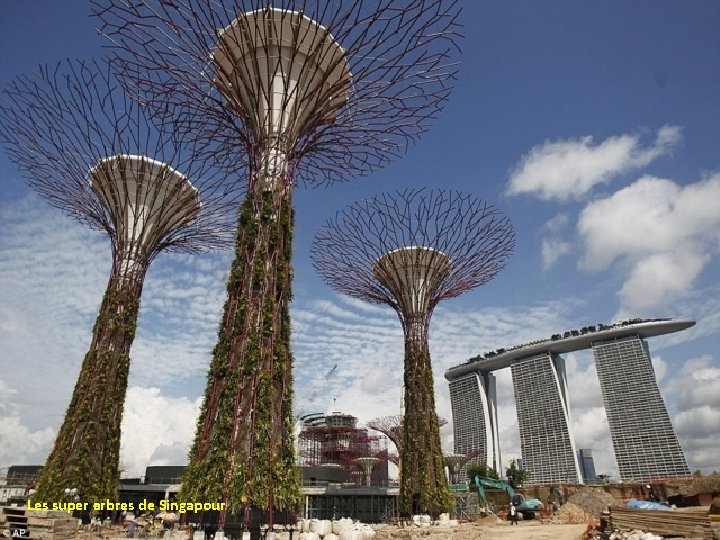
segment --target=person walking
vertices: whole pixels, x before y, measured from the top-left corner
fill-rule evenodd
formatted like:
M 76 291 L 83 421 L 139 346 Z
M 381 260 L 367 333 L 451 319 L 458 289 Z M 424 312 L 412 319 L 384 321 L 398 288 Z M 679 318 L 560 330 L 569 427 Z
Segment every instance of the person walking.
M 517 523 L 517 509 L 514 503 L 511 503 L 510 508 L 510 517 L 511 525 L 516 525 Z

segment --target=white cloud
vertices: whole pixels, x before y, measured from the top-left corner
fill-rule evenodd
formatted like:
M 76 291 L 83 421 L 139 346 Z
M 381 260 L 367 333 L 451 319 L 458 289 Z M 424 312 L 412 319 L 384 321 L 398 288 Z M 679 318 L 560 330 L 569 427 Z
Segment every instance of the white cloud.
M 608 138 L 599 144 L 595 144 L 591 136 L 552 142 L 548 141 L 531 149 L 529 153 L 523 156 L 511 173 L 507 190 L 509 195 L 534 194 L 543 199 L 569 200 L 582 197 L 591 191 L 595 185 L 608 182 L 617 176 L 647 165 L 659 157 L 669 153 L 681 140 L 681 129 L 675 126 L 664 126 L 659 129 L 654 144 L 642 148 L 639 135 L 625 134 Z
M 33 431 L 21 423 L 20 408 L 16 401 L 18 392 L 8 386 L 5 381 L 0 380 L 0 442 L 0 463 L 14 463 L 18 456 L 23 456 L 23 464 L 43 464 L 55 436 L 54 430 L 49 428 Z
M 544 223 L 542 228 L 546 231 L 551 233 L 555 233 L 559 232 L 567 226 L 570 222 L 570 218 L 568 214 L 564 212 L 561 212 L 549 219 Z
M 621 309 L 617 316 L 619 319 L 639 314 L 646 315 L 655 312 L 670 304 L 672 300 L 691 290 L 693 283 L 705 265 L 709 261 L 710 257 L 695 250 L 680 248 L 674 252 L 670 252 L 651 254 L 636 261 L 619 293 L 621 301 Z
M 685 362 L 679 371 L 674 373 L 672 378 L 667 382 L 666 389 L 673 397 L 679 412 L 685 412 L 705 406 L 713 407 L 720 414 L 720 367 L 713 364 L 712 356 L 706 355 L 699 358 L 692 359 Z
M 562 211 L 546 221 L 540 229 L 550 235 L 543 239 L 541 245 L 542 267 L 545 272 L 552 267 L 557 261 L 561 257 L 571 252 L 573 247 L 572 243 L 564 240 L 559 236 L 569 223 L 570 219 L 569 215 Z
M 623 263 L 621 270 L 625 275 L 625 282 L 619 293 L 620 303 L 619 317 L 648 315 L 690 292 L 695 280 L 706 265 L 720 251 L 720 173 L 716 173 L 696 183 L 683 187 L 669 180 L 650 177 L 644 177 L 609 197 L 592 202 L 581 212 L 578 222 L 578 231 L 584 246 L 584 254 L 580 262 L 581 267 L 594 272 L 605 269 L 618 259 Z
M 187 463 L 187 455 L 194 436 L 201 398 L 191 401 L 185 397 L 175 398 L 163 395 L 158 388 L 147 388 L 134 386 L 128 389 L 122 423 L 121 452 L 121 460 L 124 476 L 142 476 L 146 466 L 159 465 L 175 465 Z
M 547 238 L 542 241 L 541 247 L 542 263 L 542 267 L 544 271 L 549 270 L 562 256 L 571 252 L 573 247 L 572 243 L 555 238 Z

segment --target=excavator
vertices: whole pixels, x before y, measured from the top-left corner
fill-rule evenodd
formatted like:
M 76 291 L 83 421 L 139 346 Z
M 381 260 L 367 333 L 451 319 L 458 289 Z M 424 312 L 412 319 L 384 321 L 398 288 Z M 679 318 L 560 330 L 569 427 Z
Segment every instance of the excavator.
M 475 476 L 475 484 L 480 500 L 487 506 L 487 501 L 485 488 L 499 489 L 505 491 L 509 496 L 511 503 L 515 505 L 517 511 L 522 515 L 524 520 L 530 520 L 536 518 L 536 513 L 542 509 L 543 504 L 538 498 L 526 499 L 524 495 L 515 492 L 511 485 L 501 480 L 485 477 Z

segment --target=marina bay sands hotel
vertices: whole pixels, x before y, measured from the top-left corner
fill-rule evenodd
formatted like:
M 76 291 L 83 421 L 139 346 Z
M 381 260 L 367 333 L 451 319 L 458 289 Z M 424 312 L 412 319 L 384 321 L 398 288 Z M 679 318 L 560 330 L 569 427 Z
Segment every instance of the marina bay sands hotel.
M 599 325 L 554 335 L 549 339 L 488 353 L 447 370 L 445 377 L 449 382 L 454 430 L 454 452 L 479 455 L 482 462 L 500 471 L 501 464 L 498 431 L 495 378 L 492 371 L 511 367 L 520 435 L 523 466 L 531 474 L 527 484 L 542 484 L 562 482 L 583 483 L 573 436 L 564 359 L 560 354 L 592 348 L 621 480 L 649 481 L 654 478 L 685 477 L 691 474 L 661 396 L 652 365 L 646 338 L 683 330 L 696 324 L 689 320 L 654 319 L 648 320 L 636 319 L 608 326 Z

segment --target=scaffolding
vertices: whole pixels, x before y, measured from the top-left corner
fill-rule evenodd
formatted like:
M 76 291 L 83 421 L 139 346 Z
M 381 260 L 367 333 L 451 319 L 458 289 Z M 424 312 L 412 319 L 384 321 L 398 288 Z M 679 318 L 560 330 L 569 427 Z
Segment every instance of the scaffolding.
M 357 418 L 353 416 L 336 412 L 329 415 L 309 415 L 304 417 L 302 426 L 298 439 L 300 465 L 309 467 L 330 466 L 339 467 L 348 473 L 351 480 L 354 484 L 363 485 L 365 480 L 362 468 L 358 460 L 364 458 L 379 458 L 379 461 L 387 461 L 387 438 L 383 435 L 371 434 L 368 429 L 357 425 Z

